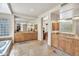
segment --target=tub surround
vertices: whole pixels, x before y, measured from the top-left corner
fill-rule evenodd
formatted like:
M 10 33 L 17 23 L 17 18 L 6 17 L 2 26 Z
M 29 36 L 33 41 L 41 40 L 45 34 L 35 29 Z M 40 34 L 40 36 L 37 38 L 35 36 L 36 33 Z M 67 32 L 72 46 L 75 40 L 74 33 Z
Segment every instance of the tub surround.
M 2 38 L 11 38 L 13 36 L 0 36 L 0 40 Z
M 12 44 L 12 40 L 4 40 L 0 41 L 1 46 L 0 47 L 0 56 L 9 56 L 10 50 L 11 52 Z
M 7 40 L 9 40 L 14 41 L 11 39 L 13 38 L 8 36 L 6 37 L 0 37 L 0 41 Z

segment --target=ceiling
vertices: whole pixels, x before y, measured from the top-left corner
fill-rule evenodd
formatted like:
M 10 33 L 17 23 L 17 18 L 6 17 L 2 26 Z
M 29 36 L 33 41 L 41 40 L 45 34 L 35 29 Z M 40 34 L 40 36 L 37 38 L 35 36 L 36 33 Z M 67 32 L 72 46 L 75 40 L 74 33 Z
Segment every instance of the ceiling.
M 11 3 L 11 7 L 14 14 L 24 15 L 27 16 L 33 17 L 37 17 L 43 13 L 53 8 L 59 4 L 56 3 Z
M 59 3 L 0 3 L 0 13 L 12 14 L 12 13 L 17 17 L 23 18 L 24 19 L 28 19 L 26 20 L 30 19 L 29 20 L 31 19 L 35 19 L 39 16 L 48 11 L 51 9 L 52 9 L 59 5 Z M 56 13 L 57 13 L 57 12 L 56 11 Z
M 5 3 L 0 3 L 0 13 L 12 14 L 11 13 L 9 9 L 7 4 Z

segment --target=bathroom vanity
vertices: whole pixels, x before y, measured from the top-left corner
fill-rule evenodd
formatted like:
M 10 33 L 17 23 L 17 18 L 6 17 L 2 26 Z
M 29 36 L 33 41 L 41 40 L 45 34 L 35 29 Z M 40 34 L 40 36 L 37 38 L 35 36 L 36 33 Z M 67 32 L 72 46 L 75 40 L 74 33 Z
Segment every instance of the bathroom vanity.
M 31 40 L 37 40 L 37 32 L 18 32 L 16 33 L 15 33 L 14 37 L 14 41 L 17 42 L 19 42 Z
M 75 34 L 62 33 L 52 33 L 52 47 L 54 47 L 60 50 L 69 54 L 70 55 L 75 56 L 79 56 L 79 37 L 74 35 Z

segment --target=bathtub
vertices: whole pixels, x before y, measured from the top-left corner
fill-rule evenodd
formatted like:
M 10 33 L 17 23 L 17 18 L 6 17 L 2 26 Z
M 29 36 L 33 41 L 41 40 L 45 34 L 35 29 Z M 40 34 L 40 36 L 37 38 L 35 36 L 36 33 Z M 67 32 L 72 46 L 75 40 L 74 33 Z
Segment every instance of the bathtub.
M 12 43 L 12 41 L 10 40 L 2 40 L 4 41 L 0 41 L 0 56 L 8 56 L 11 49 Z

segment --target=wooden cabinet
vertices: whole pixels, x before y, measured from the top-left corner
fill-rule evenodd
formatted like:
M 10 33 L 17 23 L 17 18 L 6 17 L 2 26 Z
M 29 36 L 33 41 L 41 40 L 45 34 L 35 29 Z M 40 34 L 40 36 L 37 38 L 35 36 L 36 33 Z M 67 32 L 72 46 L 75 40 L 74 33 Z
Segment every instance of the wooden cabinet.
M 73 39 L 67 38 L 66 37 L 65 44 L 66 42 L 65 52 L 71 55 L 74 55 L 74 50 Z
M 53 23 L 52 24 L 52 30 L 54 31 L 58 31 L 59 29 L 59 23 L 57 22 Z
M 27 40 L 36 40 L 37 38 L 37 33 L 35 32 L 30 33 L 26 33 L 20 32 L 22 33 L 15 33 L 14 39 L 15 37 L 14 41 L 17 42 L 19 42 Z
M 59 49 L 63 51 L 65 50 L 66 42 L 64 37 L 62 35 L 59 39 Z
M 59 40 L 59 49 L 71 55 L 74 55 L 74 44 L 73 39 L 69 38 L 68 38 L 65 36 L 61 36 Z
M 52 36 L 52 46 L 55 47 L 60 50 L 66 52 L 64 53 L 68 53 L 70 55 L 75 56 L 73 55 L 78 56 L 79 56 L 79 41 L 77 37 L 77 39 L 72 36 L 71 38 L 68 34 L 68 36 L 64 35 L 58 34 L 53 33 Z
M 75 39 L 74 42 L 74 55 L 79 56 L 79 40 L 77 39 Z
M 52 36 L 52 46 L 58 48 L 58 37 L 57 33 L 53 33 Z
M 22 33 L 17 33 L 15 34 L 14 35 L 14 41 L 17 42 L 24 41 L 24 37 Z
M 37 33 L 24 33 L 23 36 L 24 34 L 24 39 L 27 40 L 33 40 L 37 39 Z
M 79 40 L 74 38 L 68 38 L 65 40 L 66 42 L 65 52 L 69 54 L 75 56 L 73 55 L 78 56 L 79 56 Z

